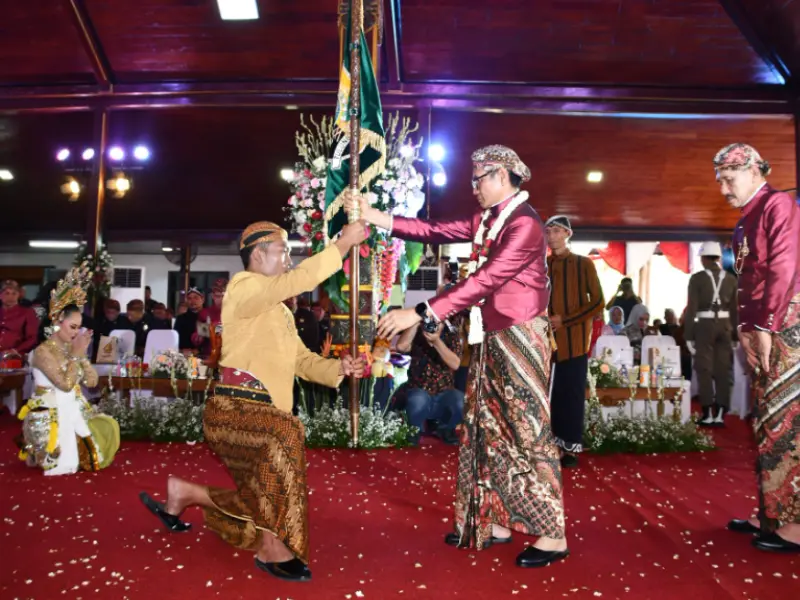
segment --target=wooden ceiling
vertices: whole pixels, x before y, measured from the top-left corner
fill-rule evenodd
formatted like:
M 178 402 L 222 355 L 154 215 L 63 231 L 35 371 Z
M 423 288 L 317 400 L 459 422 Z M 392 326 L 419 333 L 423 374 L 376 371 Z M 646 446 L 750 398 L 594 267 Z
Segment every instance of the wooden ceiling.
M 381 8 L 380 78 L 384 107 L 418 118 L 434 140 L 447 147 L 448 186 L 431 191 L 431 213 L 435 216 L 470 210 L 469 153 L 478 146 L 501 142 L 516 149 L 533 170 L 532 199 L 541 214 L 568 213 L 585 232 L 626 231 L 626 235 L 697 234 L 730 229 L 736 217 L 720 200 L 709 162 L 716 149 L 734 140 L 753 143 L 774 165 L 773 184 L 786 189 L 796 185 L 795 115 L 798 110 L 800 59 L 800 0 L 495 0 L 364 0 Z M 334 109 L 339 56 L 336 0 L 259 0 L 259 21 L 221 22 L 215 0 L 0 0 L 0 167 L 13 169 L 14 182 L 0 182 L 0 204 L 15 217 L 0 220 L 0 233 L 7 236 L 78 233 L 86 229 L 87 201 L 68 203 L 58 189 L 64 176 L 53 156 L 60 146 L 89 147 L 96 143 L 95 110 L 109 109 L 109 143 L 146 143 L 154 152 L 150 166 L 134 175 L 134 189 L 124 200 L 107 199 L 105 219 L 111 238 L 140 239 L 218 231 L 224 238 L 252 219 L 280 219 L 287 189 L 277 172 L 295 160 L 294 136 L 300 114 L 331 114 Z M 594 186 L 585 181 L 588 169 L 604 171 L 604 182 Z

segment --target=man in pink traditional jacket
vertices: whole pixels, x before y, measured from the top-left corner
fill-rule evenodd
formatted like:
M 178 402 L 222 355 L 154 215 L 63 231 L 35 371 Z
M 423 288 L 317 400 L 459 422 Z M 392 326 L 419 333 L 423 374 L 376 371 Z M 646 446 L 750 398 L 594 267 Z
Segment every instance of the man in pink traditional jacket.
M 510 148 L 494 145 L 473 152 L 473 193 L 480 207 L 471 217 L 428 222 L 391 216 L 375 209 L 362 197 L 358 199 L 361 217 L 400 238 L 433 243 L 473 242 L 467 277 L 429 302 L 413 308 L 389 312 L 379 323 L 378 336 L 388 339 L 418 323 L 427 331 L 435 330 L 438 324 L 469 308 L 470 312 L 469 342 L 472 347 L 459 456 L 454 531 L 445 538 L 447 545 L 484 549 L 494 544 L 509 543 L 513 531 L 539 538 L 516 558 L 521 567 L 540 567 L 562 559 L 569 554 L 566 543 L 559 453 L 550 426 L 549 394 L 550 364 L 554 344 L 547 310 L 550 292 L 546 266 L 546 244 L 541 220 L 518 187 L 530 178 L 530 170 Z M 353 210 L 355 198 L 345 202 L 346 210 Z
M 13 350 L 21 354 L 25 354 L 31 351 L 37 344 L 39 322 L 34 309 L 19 305 L 20 287 L 16 281 L 7 280 L 2 283 L 0 294 L 0 353 Z
M 752 146 L 739 143 L 724 147 L 713 160 L 722 193 L 732 207 L 740 209 L 742 215 L 733 235 L 734 268 L 739 275 L 739 336 L 753 374 L 756 418 L 754 426 L 758 449 L 756 468 L 759 486 L 759 519 L 729 521 L 728 528 L 733 531 L 755 535 L 752 545 L 762 550 L 786 553 L 800 553 L 800 209 L 794 196 L 773 189 L 765 180 L 771 168 Z

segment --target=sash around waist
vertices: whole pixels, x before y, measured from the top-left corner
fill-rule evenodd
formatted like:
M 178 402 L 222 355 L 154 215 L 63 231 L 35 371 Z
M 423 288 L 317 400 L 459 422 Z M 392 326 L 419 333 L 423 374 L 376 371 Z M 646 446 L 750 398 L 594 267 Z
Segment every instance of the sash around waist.
M 271 396 L 265 386 L 249 372 L 228 367 L 222 367 L 220 371 L 220 377 L 219 381 L 215 387 L 215 395 L 236 397 L 244 399 L 255 400 L 272 404 Z

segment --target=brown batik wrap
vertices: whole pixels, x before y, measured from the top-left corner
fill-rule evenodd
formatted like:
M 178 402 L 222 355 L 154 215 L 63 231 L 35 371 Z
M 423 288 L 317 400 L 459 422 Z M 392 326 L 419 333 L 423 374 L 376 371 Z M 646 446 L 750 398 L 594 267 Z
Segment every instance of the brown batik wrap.
M 754 386 L 756 402 L 756 419 L 754 425 L 758 454 L 756 469 L 759 486 L 759 511 L 762 530 L 772 532 L 782 524 L 800 524 L 800 294 L 790 304 L 782 331 L 773 335 L 769 374 L 756 379 Z
M 204 415 L 204 433 L 207 444 L 226 466 L 236 485 L 236 489 L 209 487 L 209 495 L 216 508 L 204 508 L 206 524 L 227 542 L 240 549 L 258 550 L 264 533 L 275 535 L 298 558 L 307 564 L 309 559 L 306 470 L 303 426 L 298 419 L 272 405 L 266 392 L 250 383 L 246 385 L 217 384 L 213 397 L 207 403 Z
M 559 452 L 551 430 L 549 400 L 550 363 L 552 352 L 550 323 L 546 317 L 537 317 L 528 322 L 504 330 L 487 333 L 484 343 L 472 354 L 461 440 L 455 508 L 455 528 L 461 539 L 460 546 L 482 549 L 491 536 L 493 523 L 525 534 L 559 539 L 566 537 Z

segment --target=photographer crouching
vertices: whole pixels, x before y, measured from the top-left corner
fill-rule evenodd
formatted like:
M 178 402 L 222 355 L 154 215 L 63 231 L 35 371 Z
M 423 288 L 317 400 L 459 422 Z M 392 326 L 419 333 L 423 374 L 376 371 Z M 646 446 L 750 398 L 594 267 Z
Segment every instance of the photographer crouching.
M 461 365 L 463 346 L 461 314 L 447 322 L 429 323 L 428 331 L 423 324 L 418 324 L 400 334 L 396 345 L 397 351 L 412 356 L 408 371 L 408 380 L 404 387 L 405 409 L 409 424 L 420 430 L 412 442 L 417 446 L 427 421 L 435 421 L 437 436 L 446 443 L 455 445 L 459 442 L 456 428 L 462 421 L 465 393 L 455 388 L 455 373 Z M 452 286 L 455 282 L 454 276 L 448 283 Z

